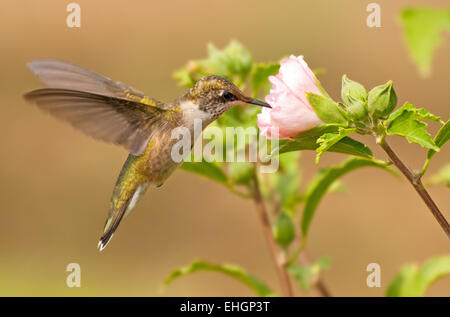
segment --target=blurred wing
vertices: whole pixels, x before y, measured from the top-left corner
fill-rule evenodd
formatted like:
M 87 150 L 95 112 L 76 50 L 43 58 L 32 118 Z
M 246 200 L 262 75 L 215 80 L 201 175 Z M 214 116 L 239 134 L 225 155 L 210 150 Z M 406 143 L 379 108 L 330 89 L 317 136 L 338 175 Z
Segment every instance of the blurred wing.
M 100 140 L 120 145 L 124 147 L 134 155 L 140 155 L 144 151 L 153 131 L 170 123 L 163 118 L 163 114 L 166 110 L 160 108 L 129 100 L 86 92 L 66 89 L 52 88 L 45 88 L 32 91 L 24 95 L 26 100 L 35 103 L 41 109 L 49 113 L 57 118 L 65 121 L 86 134 Z
M 141 92 L 122 83 L 114 81 L 102 75 L 75 65 L 57 60 L 44 59 L 31 62 L 27 64 L 34 74 L 45 84 L 51 88 L 35 90 L 25 95 L 26 100 L 36 103 L 38 107 L 58 118 L 68 122 L 86 134 L 100 140 L 124 146 L 130 152 L 135 155 L 140 155 L 144 150 L 154 130 L 160 126 L 168 123 L 163 117 L 163 103 L 147 97 Z
M 43 59 L 30 62 L 28 66 L 35 75 L 46 85 L 51 88 L 57 88 L 81 91 L 112 97 L 117 97 L 138 102 L 149 101 L 151 106 L 158 106 L 160 102 L 145 97 L 143 93 L 120 82 L 114 81 L 107 77 L 97 73 L 69 63 L 57 60 L 49 59 Z

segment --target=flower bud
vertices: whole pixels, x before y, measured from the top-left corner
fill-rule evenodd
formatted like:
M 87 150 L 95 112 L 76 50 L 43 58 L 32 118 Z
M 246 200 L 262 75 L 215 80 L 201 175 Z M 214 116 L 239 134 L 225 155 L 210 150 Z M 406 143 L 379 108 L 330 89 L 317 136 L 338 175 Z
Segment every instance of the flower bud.
M 361 120 L 367 117 L 367 98 L 368 94 L 366 90 L 362 85 L 357 82 L 350 80 L 345 74 L 342 79 L 341 97 L 349 112 L 351 117 Z
M 295 237 L 295 228 L 290 216 L 286 214 L 283 210 L 278 216 L 276 220 L 272 229 L 275 240 L 280 246 L 287 247 L 292 242 Z
M 372 117 L 376 119 L 387 115 L 391 113 L 394 109 L 396 105 L 397 101 L 397 97 L 391 80 L 385 84 L 375 87 L 369 92 L 368 97 L 368 107 L 369 113 Z

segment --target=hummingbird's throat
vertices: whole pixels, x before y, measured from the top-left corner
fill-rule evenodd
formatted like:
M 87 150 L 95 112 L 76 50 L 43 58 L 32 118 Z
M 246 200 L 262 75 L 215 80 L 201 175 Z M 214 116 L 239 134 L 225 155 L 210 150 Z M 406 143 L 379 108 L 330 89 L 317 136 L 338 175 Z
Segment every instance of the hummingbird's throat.
M 180 103 L 180 107 L 183 114 L 183 119 L 184 125 L 189 127 L 193 124 L 194 120 L 202 120 L 203 125 L 206 126 L 216 119 L 227 110 L 231 106 L 224 104 L 203 104 L 195 103 L 191 101 L 185 101 Z

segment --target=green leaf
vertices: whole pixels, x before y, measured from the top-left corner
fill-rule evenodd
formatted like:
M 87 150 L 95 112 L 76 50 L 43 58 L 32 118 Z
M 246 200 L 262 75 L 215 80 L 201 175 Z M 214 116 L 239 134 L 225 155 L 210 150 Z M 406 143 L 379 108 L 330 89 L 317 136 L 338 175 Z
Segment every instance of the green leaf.
M 430 178 L 427 182 L 428 185 L 444 184 L 448 187 L 450 187 L 450 163 L 448 163 L 441 168 L 439 172 L 430 177 Z
M 257 114 L 261 111 L 261 107 L 257 106 L 243 105 L 238 105 L 233 107 L 226 112 L 215 121 L 219 127 L 224 127 L 222 128 L 231 127 L 241 127 L 245 129 L 249 127 L 257 127 L 256 122 L 257 124 Z
M 431 113 L 427 110 L 423 108 L 418 108 L 414 105 L 408 102 L 405 102 L 405 104 L 394 112 L 384 121 L 384 125 L 386 126 L 397 118 L 405 112 L 413 112 L 414 114 L 415 119 L 420 120 L 426 120 L 435 121 L 441 123 L 443 123 L 440 117 L 437 116 Z
M 423 296 L 428 288 L 438 279 L 450 274 L 450 256 L 439 256 L 431 259 L 424 264 L 421 269 L 417 264 L 409 264 L 404 266 L 394 278 L 388 288 L 386 296 L 391 297 L 416 297 Z
M 308 234 L 310 226 L 316 210 L 321 200 L 332 184 L 342 176 L 356 169 L 364 167 L 378 167 L 386 169 L 389 164 L 385 162 L 382 162 L 370 159 L 358 158 L 350 158 L 338 166 L 326 168 L 317 176 L 311 182 L 306 191 L 306 197 L 301 222 L 302 235 L 305 241 Z
M 220 167 L 218 163 L 214 162 L 209 162 L 204 161 L 200 162 L 185 162 L 179 167 L 186 171 L 192 172 L 208 178 L 216 181 L 225 185 L 229 183 L 226 175 Z
M 211 42 L 208 46 L 208 59 L 198 62 L 212 73 L 229 79 L 234 81 L 236 85 L 240 86 L 245 82 L 252 68 L 253 60 L 251 54 L 242 44 L 235 40 L 233 40 L 222 50 L 217 49 Z
M 437 147 L 441 148 L 450 138 L 450 120 L 448 120 L 440 129 L 434 139 L 434 143 L 435 143 Z M 433 150 L 431 148 L 428 152 L 427 156 L 428 160 L 432 158 L 436 152 L 436 151 Z
M 424 75 L 429 75 L 433 58 L 434 52 L 441 42 L 442 34 L 446 31 L 450 30 L 450 9 L 420 8 L 407 8 L 402 11 L 400 15 L 400 20 L 404 30 L 404 33 L 411 57 L 418 67 L 421 74 Z
M 182 68 L 178 70 L 177 70 L 173 73 L 173 77 L 177 82 L 179 86 L 186 87 L 193 87 L 198 79 L 195 79 L 192 73 L 186 68 Z
M 281 169 L 283 173 L 297 175 L 298 177 L 299 173 L 299 163 L 300 153 L 296 152 L 289 152 L 291 153 L 286 153 L 282 155 L 280 155 L 279 159 L 280 169 Z
M 356 129 L 354 128 L 350 128 L 346 129 L 340 127 L 337 133 L 336 132 L 323 134 L 317 141 L 318 145 L 320 146 L 316 149 L 317 153 L 316 160 L 316 164 L 318 164 L 320 159 L 323 154 L 327 151 L 334 145 L 340 141 L 345 137 L 356 131 Z
M 339 108 L 338 104 L 331 99 L 327 97 L 309 92 L 306 92 L 306 96 L 310 104 L 319 118 L 326 123 L 345 124 L 348 122 L 341 109 Z
M 393 118 L 388 118 L 387 122 L 391 122 L 390 123 L 387 129 L 387 135 L 397 135 L 405 137 L 410 143 L 417 143 L 426 148 L 436 150 L 434 151 L 439 151 L 439 147 L 436 146 L 430 135 L 427 131 L 427 124 L 423 122 L 419 121 L 419 119 L 416 111 L 406 110 L 408 109 L 404 109 L 399 113 L 394 115 Z
M 347 193 L 348 191 L 347 187 L 346 186 L 342 181 L 338 180 L 337 180 L 329 187 L 328 192 L 329 193 Z
M 294 214 L 297 206 L 301 201 L 301 197 L 299 193 L 300 181 L 300 176 L 292 173 L 281 173 L 277 172 L 279 173 L 274 174 L 275 179 L 274 181 L 275 189 L 279 196 L 281 206 L 285 209 L 291 214 Z
M 252 179 L 255 172 L 255 168 L 253 164 L 249 162 L 235 162 L 228 164 L 228 170 L 229 176 L 231 180 L 234 184 L 238 184 L 243 185 L 248 184 Z
M 268 77 L 274 75 L 278 73 L 280 67 L 279 63 L 272 62 L 270 63 L 259 63 L 254 65 L 251 76 L 251 84 L 253 93 L 253 97 L 256 97 L 261 89 L 268 84 Z
M 295 236 L 295 227 L 291 218 L 286 212 L 282 211 L 279 214 L 274 224 L 272 229 L 275 240 L 278 244 L 286 248 L 294 240 Z
M 242 86 L 246 81 L 252 68 L 253 60 L 249 51 L 241 44 L 237 41 L 233 40 L 222 50 L 217 49 L 214 45 L 210 43 L 207 48 L 208 54 L 208 58 L 201 60 L 192 60 L 187 63 L 186 66 L 178 70 L 174 73 L 174 77 L 178 82 L 180 86 L 191 87 L 201 78 L 207 75 L 215 74 L 229 79 L 239 86 Z
M 339 131 L 339 126 L 333 125 L 323 125 L 302 133 L 293 140 L 285 142 L 280 142 L 279 150 L 279 154 L 293 151 L 308 150 L 316 150 L 318 147 L 317 141 L 324 133 L 335 133 Z M 348 137 L 344 137 L 338 142 L 330 147 L 328 151 L 370 158 L 372 154 L 371 150 L 365 145 L 355 140 Z
M 215 264 L 211 263 L 201 260 L 197 260 L 187 266 L 179 268 L 173 271 L 165 281 L 164 284 L 167 285 L 169 284 L 179 277 L 201 271 L 212 271 L 224 274 L 233 278 L 241 282 L 246 285 L 251 289 L 258 295 L 264 297 L 273 296 L 277 296 L 266 285 L 266 284 L 249 274 L 243 269 L 237 265 L 229 264 Z
M 290 152 L 279 155 L 279 171 L 270 175 L 271 180 L 276 191 L 279 196 L 280 204 L 282 208 L 292 215 L 294 214 L 297 206 L 300 202 L 301 198 L 299 192 L 300 190 L 301 174 L 299 162 L 300 152 Z
M 298 265 L 292 264 L 288 266 L 288 270 L 295 278 L 299 283 L 300 287 L 305 291 L 309 290 L 317 280 L 319 273 L 323 270 L 329 269 L 330 265 L 330 261 L 329 257 L 323 256 L 317 260 L 314 264 L 310 265 Z
M 427 110 L 423 108 L 419 108 L 421 109 L 416 109 L 416 117 L 420 120 L 427 120 L 434 121 L 440 123 L 444 123 L 441 119 L 441 118 L 431 113 Z

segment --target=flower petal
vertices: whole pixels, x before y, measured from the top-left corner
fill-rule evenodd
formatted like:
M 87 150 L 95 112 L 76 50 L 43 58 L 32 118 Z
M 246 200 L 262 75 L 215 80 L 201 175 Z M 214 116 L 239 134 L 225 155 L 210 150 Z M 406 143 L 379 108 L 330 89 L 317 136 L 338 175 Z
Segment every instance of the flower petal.
M 296 57 L 292 56 L 289 58 L 281 61 L 279 74 L 277 76 L 280 80 L 284 82 L 289 89 L 301 100 L 306 100 L 304 93 L 304 91 L 314 92 L 312 93 L 320 94 L 320 91 L 316 81 L 313 73 L 308 67 L 302 56 Z
M 300 133 L 311 129 L 323 123 L 316 114 L 307 100 L 305 92 L 312 92 L 321 95 L 314 75 L 304 60 L 302 56 L 296 57 L 291 55 L 288 59 L 281 61 L 279 73 L 275 76 L 270 76 L 269 81 L 273 85 L 269 95 L 265 97 L 266 102 L 270 104 L 272 108 L 264 108 L 258 116 L 257 122 L 262 134 L 268 138 L 276 137 L 276 133 L 272 133 L 272 128 L 278 130 L 278 137 L 282 139 L 290 139 Z

